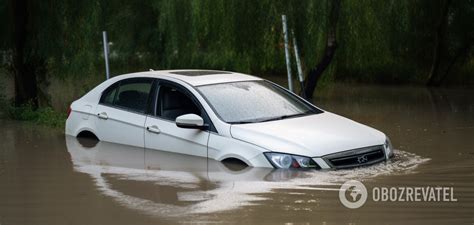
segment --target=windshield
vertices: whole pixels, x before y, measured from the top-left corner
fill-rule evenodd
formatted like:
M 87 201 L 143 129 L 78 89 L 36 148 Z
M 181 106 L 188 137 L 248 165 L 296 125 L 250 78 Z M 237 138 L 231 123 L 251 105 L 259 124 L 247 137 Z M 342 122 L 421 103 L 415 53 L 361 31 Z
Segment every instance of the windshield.
M 285 90 L 266 81 L 245 81 L 243 82 L 237 82 L 216 84 L 199 86 L 198 89 L 221 119 L 228 123 L 248 123 L 261 122 L 318 113 L 323 112 L 302 101 Z

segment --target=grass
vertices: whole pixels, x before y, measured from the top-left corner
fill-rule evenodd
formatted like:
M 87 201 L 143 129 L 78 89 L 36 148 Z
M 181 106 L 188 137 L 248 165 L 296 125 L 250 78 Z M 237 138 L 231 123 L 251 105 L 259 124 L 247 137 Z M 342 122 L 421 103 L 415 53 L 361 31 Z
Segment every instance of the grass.
M 8 98 L 6 94 L 2 90 L 6 89 L 5 81 L 2 79 L 0 79 L 0 119 L 9 119 L 14 120 L 31 122 L 35 124 L 42 125 L 55 128 L 64 128 L 67 117 L 66 113 L 62 112 L 55 111 L 52 107 L 41 107 L 36 109 L 30 104 L 26 104 L 18 107 L 14 105 L 13 100 Z M 0 77 L 6 75 L 0 71 L 0 72 Z
M 3 107 L 1 108 L 6 109 L 4 113 L 4 117 L 15 120 L 24 121 L 28 121 L 32 122 L 36 124 L 43 125 L 56 128 L 62 128 L 64 127 L 67 116 L 65 113 L 60 113 L 54 110 L 50 107 L 45 107 L 39 108 L 35 110 L 31 105 L 24 105 L 19 107 L 9 106 Z

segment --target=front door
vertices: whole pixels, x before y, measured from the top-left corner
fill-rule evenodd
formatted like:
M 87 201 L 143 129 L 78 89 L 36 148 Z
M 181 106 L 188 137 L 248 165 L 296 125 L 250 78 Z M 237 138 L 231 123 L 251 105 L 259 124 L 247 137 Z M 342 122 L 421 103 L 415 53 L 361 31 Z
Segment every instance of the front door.
M 176 84 L 169 82 L 159 82 L 158 94 L 154 112 L 146 118 L 145 127 L 145 147 L 149 149 L 191 155 L 203 157 L 207 157 L 207 144 L 209 136 L 209 131 L 205 130 L 180 128 L 176 126 L 175 119 L 179 116 L 191 113 L 199 115 L 206 118 L 193 95 L 184 88 Z

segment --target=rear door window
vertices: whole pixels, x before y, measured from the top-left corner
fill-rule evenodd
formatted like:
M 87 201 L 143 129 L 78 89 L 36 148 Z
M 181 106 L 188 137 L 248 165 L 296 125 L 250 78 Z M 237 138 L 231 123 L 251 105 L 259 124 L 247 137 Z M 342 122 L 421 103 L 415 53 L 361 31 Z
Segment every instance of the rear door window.
M 104 92 L 101 98 L 100 103 L 114 106 L 125 109 L 131 111 L 142 113 L 146 111 L 148 100 L 152 87 L 153 80 L 145 78 L 132 78 L 130 79 L 123 80 L 117 85 L 115 85 L 105 91 Z

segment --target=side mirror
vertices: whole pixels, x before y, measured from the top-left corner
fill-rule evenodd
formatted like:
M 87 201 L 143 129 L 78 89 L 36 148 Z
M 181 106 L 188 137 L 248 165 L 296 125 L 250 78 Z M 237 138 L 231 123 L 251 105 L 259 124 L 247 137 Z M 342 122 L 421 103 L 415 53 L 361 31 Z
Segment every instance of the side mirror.
M 181 128 L 196 129 L 203 129 L 208 127 L 208 125 L 204 124 L 203 118 L 195 114 L 186 114 L 178 117 L 177 117 L 175 121 L 177 126 Z

